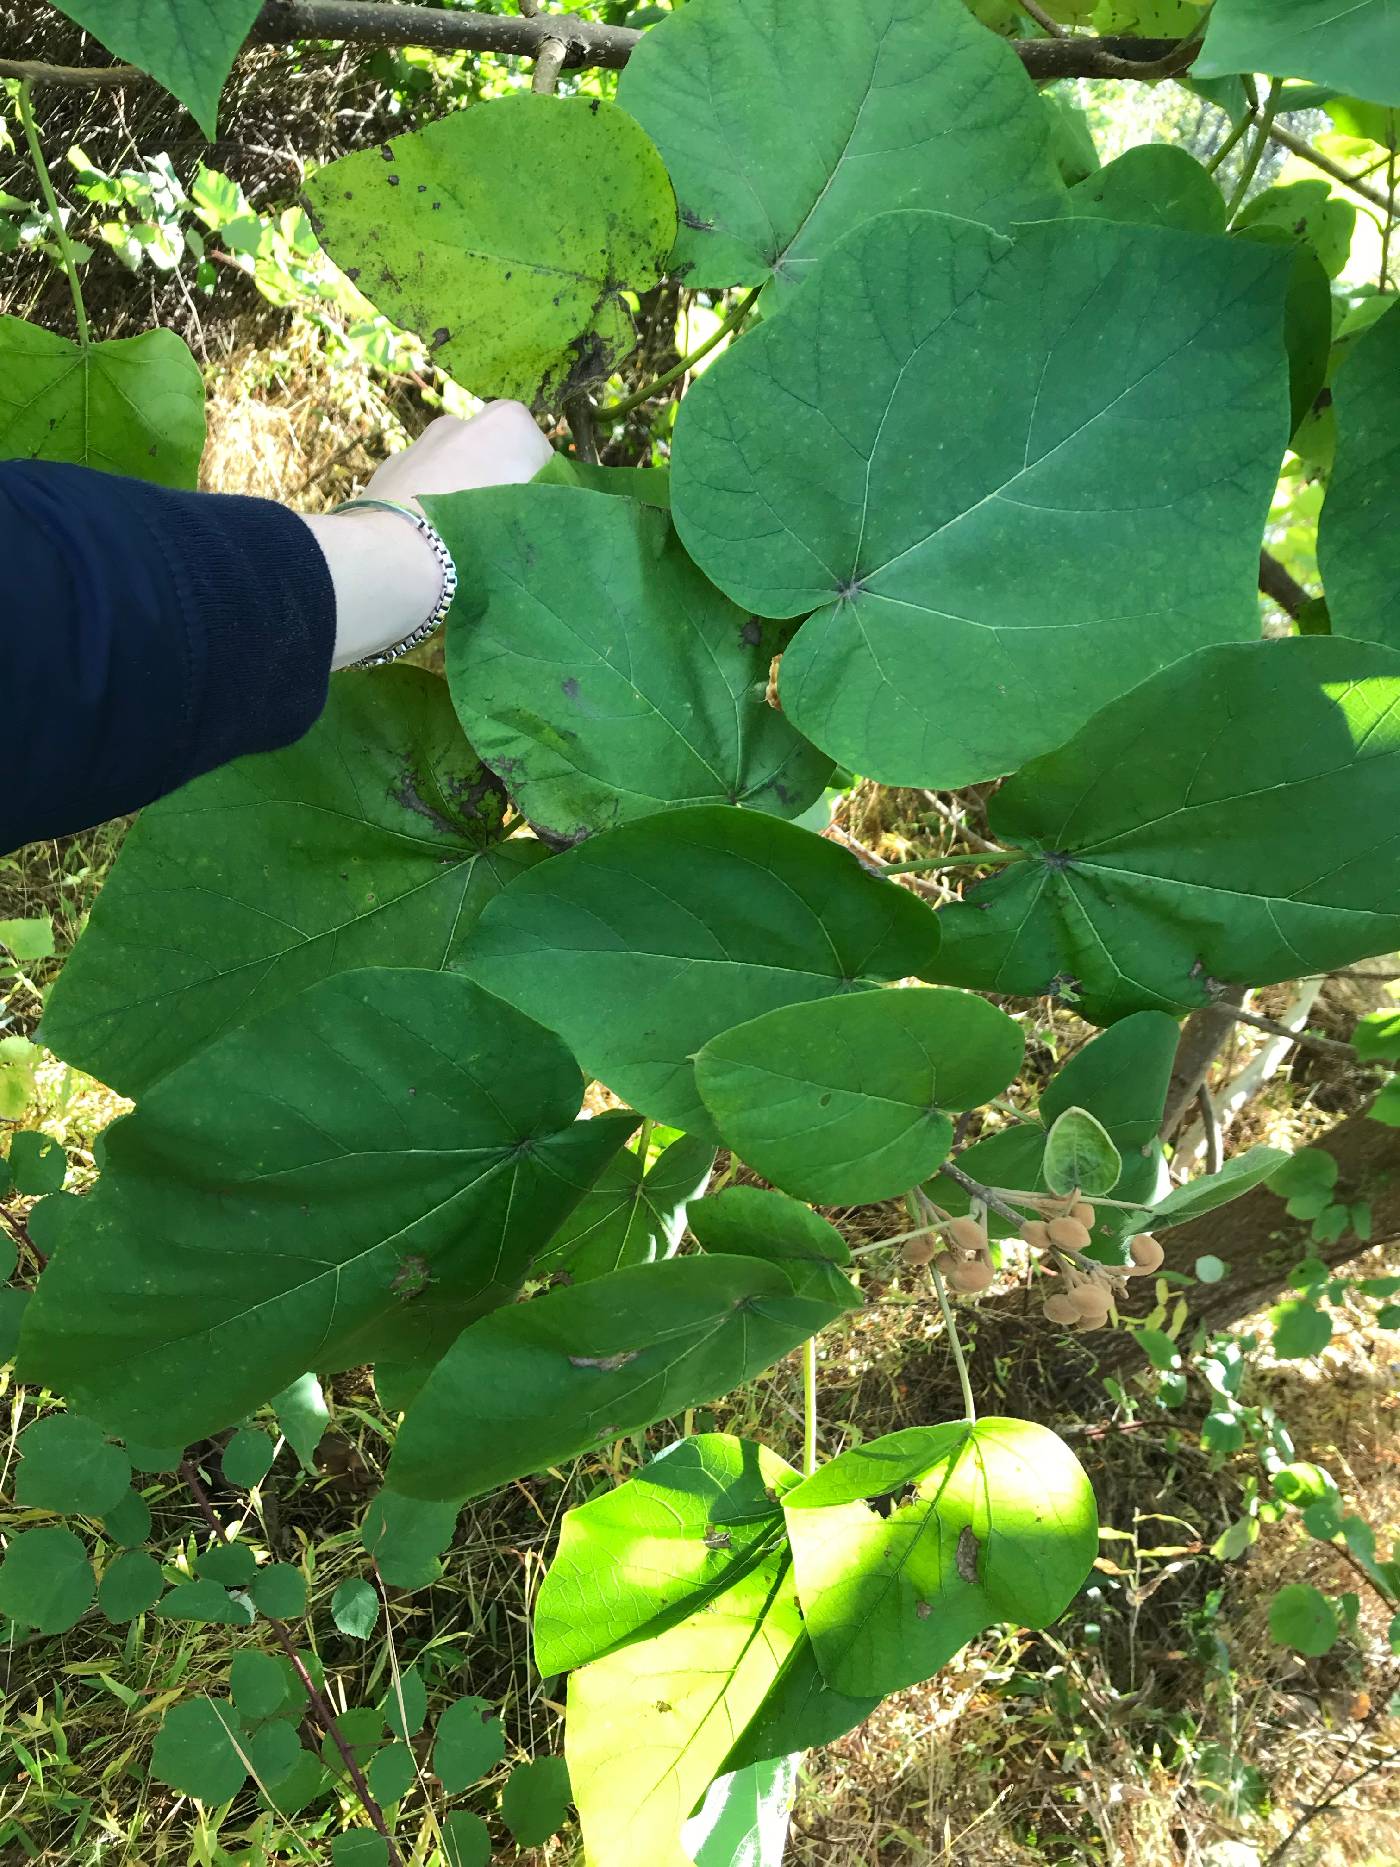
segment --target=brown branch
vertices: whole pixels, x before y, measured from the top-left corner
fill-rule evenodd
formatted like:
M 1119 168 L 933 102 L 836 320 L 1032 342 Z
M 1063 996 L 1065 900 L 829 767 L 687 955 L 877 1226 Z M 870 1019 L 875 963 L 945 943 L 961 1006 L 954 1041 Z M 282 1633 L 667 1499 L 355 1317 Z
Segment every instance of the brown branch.
M 1228 1008 L 1228 1016 L 1276 1036 L 1283 1037 L 1302 1047 L 1342 1053 L 1353 1058 L 1356 1054 L 1352 1043 L 1331 1038 L 1303 1029 L 1296 1030 L 1280 1021 L 1258 1013 L 1235 1006 Z
M 264 1616 L 308 1696 L 313 1715 L 339 1752 L 361 1803 L 373 1826 L 384 1840 L 391 1867 L 405 1867 L 380 1805 L 370 1789 L 352 1749 L 341 1733 L 334 1710 L 322 1693 L 301 1658 L 284 1622 L 264 1611 Z M 190 1458 L 181 1460 L 180 1472 L 209 1530 L 220 1543 L 228 1542 L 227 1529 L 220 1520 Z
M 1274 123 L 1269 130 L 1270 139 L 1341 183 L 1354 193 L 1375 205 L 1380 211 L 1388 215 L 1394 211 L 1394 204 L 1389 197 L 1370 187 L 1361 179 L 1296 135 Z
M 1279 561 L 1266 552 L 1261 552 L 1258 585 L 1259 589 L 1287 614 L 1296 621 L 1311 599 L 1308 592 L 1287 570 Z
M 593 23 L 566 13 L 495 15 L 460 9 L 449 11 L 385 0 L 266 0 L 250 34 L 249 43 L 284 44 L 302 40 L 323 40 L 377 48 L 419 46 L 445 53 L 487 53 L 538 60 L 548 41 L 565 43 L 564 68 L 622 68 L 642 35 L 638 29 Z M 1195 42 L 1113 36 L 1100 38 L 1068 36 L 1010 42 L 1030 76 L 1038 81 L 1068 77 L 1163 78 L 1184 71 L 1199 50 Z M 71 67 L 26 60 L 0 59 L 0 75 L 43 85 L 95 88 L 150 82 L 148 74 L 130 65 Z

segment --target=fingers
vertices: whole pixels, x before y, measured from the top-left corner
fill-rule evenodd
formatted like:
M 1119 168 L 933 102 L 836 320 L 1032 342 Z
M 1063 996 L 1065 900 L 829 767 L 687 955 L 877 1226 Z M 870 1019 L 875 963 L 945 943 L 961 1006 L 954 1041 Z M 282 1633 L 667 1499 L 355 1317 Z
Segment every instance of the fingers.
M 387 460 L 374 477 L 373 490 L 381 496 L 412 501 L 426 495 L 437 495 L 496 485 L 523 483 L 533 478 L 549 459 L 552 451 L 527 408 L 517 401 L 496 401 L 469 421 L 449 416 L 437 417 L 411 447 Z

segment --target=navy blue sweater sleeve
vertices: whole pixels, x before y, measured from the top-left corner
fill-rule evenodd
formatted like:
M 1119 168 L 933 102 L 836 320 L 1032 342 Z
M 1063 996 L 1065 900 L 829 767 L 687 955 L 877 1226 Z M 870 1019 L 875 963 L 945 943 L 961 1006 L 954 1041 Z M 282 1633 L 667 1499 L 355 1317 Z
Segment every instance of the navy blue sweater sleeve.
M 4 778 L 0 788 L 0 851 L 123 815 L 239 755 L 288 745 L 311 728 L 325 704 L 335 628 L 335 592 L 313 533 L 297 517 L 273 502 L 243 497 L 177 492 L 83 468 L 53 463 L 0 462 L 0 693 L 3 697 Z

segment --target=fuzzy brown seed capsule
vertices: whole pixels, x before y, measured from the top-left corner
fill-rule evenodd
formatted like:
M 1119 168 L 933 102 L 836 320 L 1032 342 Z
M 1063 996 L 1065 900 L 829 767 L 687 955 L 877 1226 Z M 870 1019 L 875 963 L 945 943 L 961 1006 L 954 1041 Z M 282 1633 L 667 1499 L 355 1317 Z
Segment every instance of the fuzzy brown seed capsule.
M 1160 1267 L 1164 1260 L 1165 1253 L 1159 1242 L 1150 1234 L 1139 1234 L 1131 1240 L 1130 1251 L 1135 1266 L 1139 1274 L 1148 1274 Z
M 1077 1251 L 1084 1251 L 1091 1242 L 1090 1233 L 1076 1218 L 1064 1217 L 1049 1222 L 1047 1229 L 1050 1242 L 1054 1245 Z
M 979 1256 L 987 1247 L 987 1236 L 985 1230 L 978 1222 L 969 1216 L 954 1218 L 947 1227 L 947 1234 L 954 1247 L 970 1256 Z
M 934 1256 L 937 1249 L 937 1239 L 933 1233 L 922 1233 L 905 1241 L 902 1248 L 902 1256 L 905 1263 L 912 1266 L 920 1266 L 928 1263 Z
M 1048 1227 L 1043 1220 L 1028 1220 L 1023 1222 L 1020 1228 L 1020 1236 L 1028 1245 L 1038 1249 L 1046 1249 L 1049 1245 Z
M 1096 1216 L 1094 1207 L 1086 1201 L 1078 1201 L 1071 1209 L 1069 1217 L 1076 1220 L 1088 1230 L 1092 1230 Z
M 1109 1308 L 1109 1297 L 1101 1287 L 1092 1283 L 1079 1283 L 1067 1292 L 1068 1299 L 1080 1317 L 1106 1316 Z
M 994 1274 L 992 1268 L 984 1259 L 978 1258 L 955 1264 L 948 1274 L 948 1281 L 952 1287 L 963 1293 L 975 1293 L 986 1289 L 993 1280 Z
M 1042 1305 L 1042 1313 L 1048 1321 L 1065 1326 L 1071 1325 L 1080 1321 L 1080 1313 L 1065 1294 L 1058 1293 L 1047 1298 Z

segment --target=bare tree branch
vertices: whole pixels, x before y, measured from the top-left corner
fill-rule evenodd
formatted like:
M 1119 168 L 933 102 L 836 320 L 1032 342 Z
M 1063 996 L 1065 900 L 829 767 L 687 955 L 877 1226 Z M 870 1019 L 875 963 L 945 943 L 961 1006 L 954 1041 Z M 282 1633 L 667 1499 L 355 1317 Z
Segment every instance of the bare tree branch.
M 1258 588 L 1295 621 L 1311 599 L 1307 590 L 1297 582 L 1282 564 L 1266 552 L 1261 552 Z

